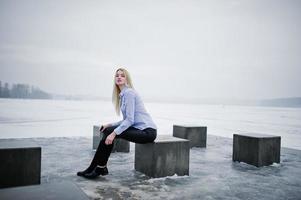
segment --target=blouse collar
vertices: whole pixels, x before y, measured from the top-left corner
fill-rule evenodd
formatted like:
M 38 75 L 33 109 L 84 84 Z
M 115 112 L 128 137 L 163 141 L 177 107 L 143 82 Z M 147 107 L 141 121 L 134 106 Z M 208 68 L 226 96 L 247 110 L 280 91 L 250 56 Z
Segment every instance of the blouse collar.
M 123 97 L 125 92 L 129 87 L 128 86 L 124 86 L 124 87 L 121 91 L 119 95 L 121 99 L 122 95 Z

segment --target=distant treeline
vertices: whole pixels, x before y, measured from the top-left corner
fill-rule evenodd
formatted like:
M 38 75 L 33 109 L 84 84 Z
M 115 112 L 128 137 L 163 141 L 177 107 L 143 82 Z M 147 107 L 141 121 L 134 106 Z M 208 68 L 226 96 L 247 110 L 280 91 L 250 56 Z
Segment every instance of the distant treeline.
M 16 98 L 35 99 L 51 99 L 52 97 L 51 95 L 46 92 L 43 91 L 36 87 L 28 85 L 29 84 L 12 84 L 12 86 L 11 87 L 8 83 L 4 83 L 4 85 L 1 80 L 0 83 L 0 98 Z

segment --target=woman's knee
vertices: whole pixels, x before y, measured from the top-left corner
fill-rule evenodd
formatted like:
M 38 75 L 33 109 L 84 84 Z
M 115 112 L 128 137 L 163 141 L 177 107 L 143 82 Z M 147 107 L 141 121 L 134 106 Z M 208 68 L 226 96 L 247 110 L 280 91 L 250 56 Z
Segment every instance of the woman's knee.
M 156 139 L 157 135 L 157 130 L 151 130 L 146 132 L 148 132 L 147 136 L 148 134 L 148 138 L 149 142 L 152 142 Z
M 152 142 L 156 139 L 157 135 L 156 132 L 154 135 L 153 133 Z
M 152 141 L 153 143 L 156 138 L 157 134 L 155 133 L 151 133 L 153 134 L 149 134 L 148 141 L 149 142 L 151 143 Z
M 113 127 L 110 127 L 106 128 L 106 129 L 102 131 L 105 135 L 107 135 L 111 134 L 114 130 L 114 128 Z

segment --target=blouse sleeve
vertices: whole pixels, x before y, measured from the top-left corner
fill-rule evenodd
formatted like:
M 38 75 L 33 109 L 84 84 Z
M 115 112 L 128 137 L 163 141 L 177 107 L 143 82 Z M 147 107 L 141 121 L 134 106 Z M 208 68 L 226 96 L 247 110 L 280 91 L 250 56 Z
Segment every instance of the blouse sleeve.
M 109 124 L 112 126 L 119 126 L 122 122 L 122 120 L 120 121 Z

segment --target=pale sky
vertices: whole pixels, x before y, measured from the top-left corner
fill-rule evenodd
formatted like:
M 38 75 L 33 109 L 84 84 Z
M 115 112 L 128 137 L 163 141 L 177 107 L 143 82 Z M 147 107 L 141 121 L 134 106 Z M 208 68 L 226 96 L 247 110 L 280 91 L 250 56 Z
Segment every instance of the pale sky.
M 126 0 L 74 1 L 57 0 L 39 1 L 21 0 L 17 1 L 7 0 L 0 0 L 0 81 L 12 83 L 26 83 L 37 86 L 50 93 L 65 94 L 78 94 L 111 97 L 114 72 L 120 66 L 128 69 L 131 74 L 135 88 L 143 97 L 160 99 L 169 98 L 226 98 L 253 99 L 301 96 L 301 27 L 301 1 L 295 0 L 188 0 Z

